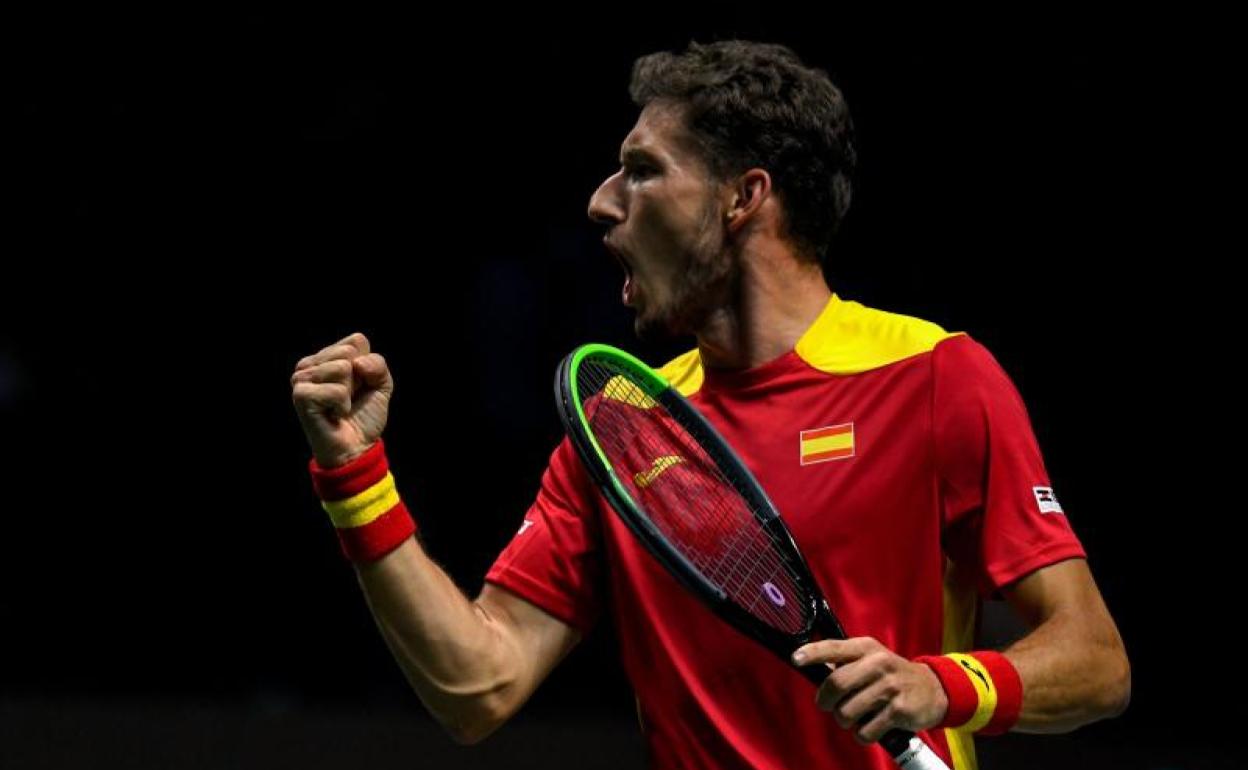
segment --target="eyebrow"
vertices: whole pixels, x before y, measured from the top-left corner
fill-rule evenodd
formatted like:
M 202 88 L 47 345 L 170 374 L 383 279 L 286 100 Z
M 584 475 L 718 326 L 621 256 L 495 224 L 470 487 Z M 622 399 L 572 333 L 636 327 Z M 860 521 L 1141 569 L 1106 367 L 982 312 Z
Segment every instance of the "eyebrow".
M 622 150 L 620 158 L 621 163 L 633 162 L 634 163 L 640 162 L 657 163 L 657 157 L 649 151 L 636 146 L 632 146 Z

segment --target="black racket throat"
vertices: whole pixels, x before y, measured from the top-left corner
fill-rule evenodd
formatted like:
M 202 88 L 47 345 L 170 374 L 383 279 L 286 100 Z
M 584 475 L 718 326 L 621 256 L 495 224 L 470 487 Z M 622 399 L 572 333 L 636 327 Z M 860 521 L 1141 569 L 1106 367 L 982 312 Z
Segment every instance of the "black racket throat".
M 842 640 L 848 638 L 839 622 L 831 612 L 825 600 L 820 600 L 816 612 L 815 622 L 810 637 L 802 641 L 795 648 L 810 642 L 825 639 Z M 827 665 L 823 663 L 795 666 L 801 674 L 815 685 L 820 685 L 828 676 L 830 671 Z

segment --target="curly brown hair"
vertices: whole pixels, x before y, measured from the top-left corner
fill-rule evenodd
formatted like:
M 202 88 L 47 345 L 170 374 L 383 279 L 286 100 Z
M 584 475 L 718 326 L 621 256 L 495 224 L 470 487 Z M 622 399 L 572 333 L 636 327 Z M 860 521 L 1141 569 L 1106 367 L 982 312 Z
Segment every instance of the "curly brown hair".
M 692 41 L 683 53 L 659 52 L 641 57 L 634 62 L 629 96 L 639 108 L 656 101 L 674 103 L 683 109 L 685 122 L 714 178 L 724 181 L 755 166 L 767 170 L 786 215 L 787 233 L 802 256 L 819 261 L 826 259 L 828 248 L 851 203 L 851 178 L 856 162 L 852 122 L 844 97 L 823 70 L 806 67 L 792 50 L 782 45 L 735 40 L 701 44 Z

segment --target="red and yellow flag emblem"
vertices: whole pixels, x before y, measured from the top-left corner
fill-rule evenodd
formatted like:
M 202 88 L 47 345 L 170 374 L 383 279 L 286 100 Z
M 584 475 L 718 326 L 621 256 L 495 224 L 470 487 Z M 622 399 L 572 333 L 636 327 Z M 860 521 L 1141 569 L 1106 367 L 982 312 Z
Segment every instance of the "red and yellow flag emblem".
M 800 465 L 805 465 L 832 460 L 853 457 L 855 453 L 854 426 L 852 422 L 844 424 L 803 431 L 800 432 Z

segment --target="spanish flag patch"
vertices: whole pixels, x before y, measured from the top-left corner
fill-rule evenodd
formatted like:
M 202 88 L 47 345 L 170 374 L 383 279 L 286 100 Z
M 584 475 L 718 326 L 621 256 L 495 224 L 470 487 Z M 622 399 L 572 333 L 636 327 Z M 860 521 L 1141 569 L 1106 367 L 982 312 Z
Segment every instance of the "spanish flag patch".
M 854 426 L 852 422 L 844 424 L 800 431 L 800 464 L 805 465 L 826 461 L 854 457 L 855 447 Z

